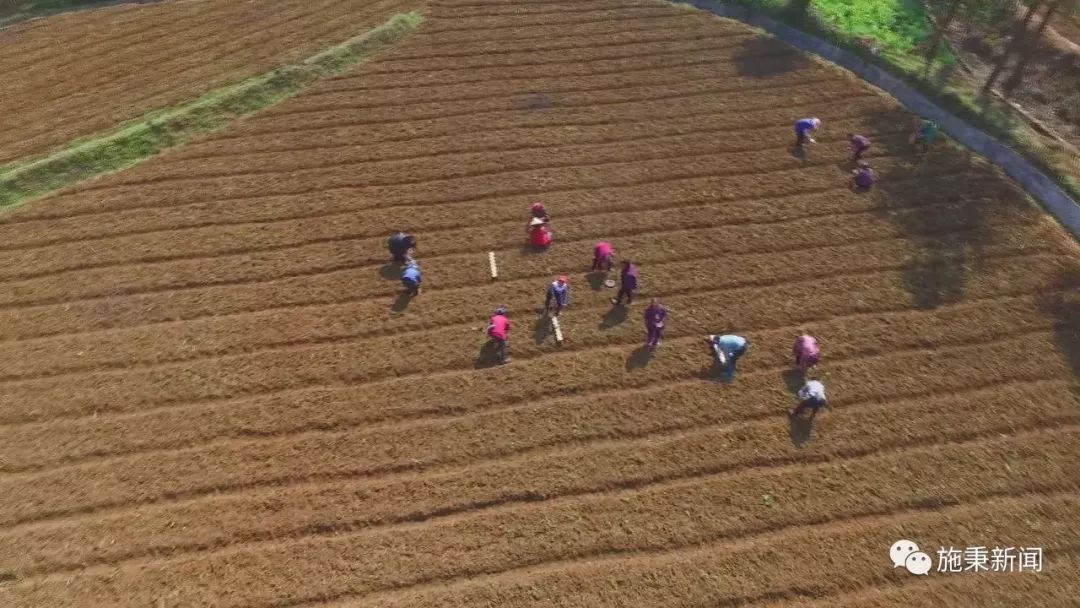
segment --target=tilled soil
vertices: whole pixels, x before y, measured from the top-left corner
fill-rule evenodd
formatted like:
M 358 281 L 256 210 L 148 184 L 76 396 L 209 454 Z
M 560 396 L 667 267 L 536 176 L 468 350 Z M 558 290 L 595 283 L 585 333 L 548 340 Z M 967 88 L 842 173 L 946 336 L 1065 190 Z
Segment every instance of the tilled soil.
M 142 6 L 131 4 L 85 12 L 75 12 L 17 26 L 0 33 L 0 71 L 5 75 L 4 94 L 0 99 L 0 112 L 5 118 L 0 134 L 0 163 L 50 151 L 74 139 L 91 135 L 158 109 L 195 98 L 210 89 L 231 84 L 280 65 L 291 63 L 370 29 L 396 13 L 421 5 L 403 0 L 281 0 L 272 3 L 213 0 L 194 0 Z
M 725 20 L 647 0 L 521 3 L 468 0 L 430 5 L 421 31 L 401 46 L 219 136 L 206 138 L 127 171 L 77 186 L 0 218 L 0 582 L 4 606 L 589 606 L 1071 606 L 1076 599 L 1080 512 L 1080 248 L 987 162 L 945 142 L 921 160 L 906 147 L 912 116 L 853 78 Z M 939 546 L 1042 547 L 1044 572 L 911 575 L 892 566 L 887 548 L 905 537 L 935 557 Z M 786 417 L 801 379 L 791 368 L 790 342 L 803 329 L 819 336 L 830 406 L 810 425 Z M 641 265 L 642 290 L 632 307 L 612 307 L 601 275 L 589 273 L 592 246 L 603 238 Z M 398 227 L 417 233 L 425 292 L 407 301 L 385 252 L 385 238 Z M 701 337 L 723 331 L 743 333 L 752 344 L 733 383 L 720 382 Z M 848 131 L 870 135 L 880 183 L 869 193 L 850 190 Z M 553 275 L 569 274 L 573 301 L 561 318 L 562 346 L 536 310 Z M 555 246 L 541 255 L 522 248 L 526 209 L 540 199 L 554 216 Z M 494 366 L 481 328 L 500 303 L 512 311 L 511 364 Z M 664 344 L 653 353 L 643 348 L 641 310 L 655 296 L 671 308 Z M 812 114 L 826 125 L 803 157 L 791 153 L 791 122 Z M 317 42 L 321 26 L 297 18 L 289 30 Z M 487 252 L 496 253 L 500 279 L 488 276 Z M 347 15 L 375 14 L 377 1 Z

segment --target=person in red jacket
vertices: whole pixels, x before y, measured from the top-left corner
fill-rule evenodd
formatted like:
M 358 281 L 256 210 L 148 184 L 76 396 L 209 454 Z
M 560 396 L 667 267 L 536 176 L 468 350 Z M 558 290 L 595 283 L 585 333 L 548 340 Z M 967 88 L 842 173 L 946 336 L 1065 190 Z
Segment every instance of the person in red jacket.
M 494 311 L 494 315 L 490 318 L 487 333 L 490 341 L 495 343 L 500 362 L 504 364 L 510 362 L 510 357 L 508 351 L 508 335 L 511 328 L 511 323 L 507 316 L 505 307 L 500 306 Z
M 537 218 L 533 218 L 528 227 L 528 239 L 531 246 L 538 249 L 545 249 L 549 247 L 553 239 L 552 234 L 546 223 Z

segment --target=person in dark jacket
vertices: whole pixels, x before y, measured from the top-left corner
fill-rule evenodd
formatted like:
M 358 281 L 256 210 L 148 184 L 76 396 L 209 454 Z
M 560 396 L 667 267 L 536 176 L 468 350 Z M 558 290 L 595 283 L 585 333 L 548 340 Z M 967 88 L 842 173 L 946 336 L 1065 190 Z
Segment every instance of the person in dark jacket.
M 400 264 L 406 263 L 411 249 L 415 249 L 417 245 L 416 239 L 411 235 L 399 231 L 391 235 L 388 242 L 388 247 L 395 263 Z
M 634 294 L 639 287 L 638 268 L 631 260 L 625 260 L 621 272 L 621 280 L 620 289 L 616 297 L 611 300 L 612 304 L 616 305 L 620 305 L 625 295 L 627 305 L 631 305 Z
M 667 313 L 667 309 L 657 298 L 653 298 L 644 312 L 644 318 L 647 336 L 645 346 L 648 348 L 656 348 L 661 344 L 663 331 L 665 324 Z

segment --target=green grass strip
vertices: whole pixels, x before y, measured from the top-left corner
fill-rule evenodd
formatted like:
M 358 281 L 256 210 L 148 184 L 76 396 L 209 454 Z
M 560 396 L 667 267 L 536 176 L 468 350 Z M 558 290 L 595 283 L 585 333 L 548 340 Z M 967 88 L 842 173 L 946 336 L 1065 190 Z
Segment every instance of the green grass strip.
M 367 60 L 378 52 L 385 50 L 416 30 L 423 20 L 421 13 L 414 11 L 396 15 L 378 27 L 298 63 L 208 93 L 194 100 L 175 107 L 150 113 L 112 132 L 80 140 L 57 152 L 36 160 L 14 163 L 0 169 L 0 209 L 13 207 L 89 178 L 131 167 L 168 148 L 183 144 L 195 135 L 221 130 L 237 118 L 285 101 L 316 80 L 338 74 Z

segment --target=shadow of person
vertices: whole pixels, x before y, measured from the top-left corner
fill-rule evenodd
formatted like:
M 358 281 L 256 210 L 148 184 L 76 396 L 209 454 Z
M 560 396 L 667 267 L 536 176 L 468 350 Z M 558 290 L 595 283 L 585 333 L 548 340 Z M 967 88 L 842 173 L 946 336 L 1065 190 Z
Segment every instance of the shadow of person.
M 408 293 L 403 291 L 395 300 L 391 307 L 392 312 L 397 313 L 403 312 L 407 309 L 412 298 Z
M 644 368 L 649 364 L 654 354 L 654 349 L 642 346 L 634 350 L 628 358 L 625 365 L 627 371 Z
M 802 447 L 810 440 L 812 432 L 813 422 L 801 415 L 799 416 L 788 416 L 789 420 L 789 433 L 792 443 L 797 447 Z
M 545 342 L 552 332 L 550 317 L 546 314 L 542 314 L 535 322 L 533 330 L 533 337 L 535 344 L 541 344 Z
M 497 347 L 493 340 L 486 340 L 481 346 L 473 368 L 480 369 L 495 367 L 500 364 Z
M 802 387 L 805 382 L 806 376 L 804 371 L 794 368 L 785 371 L 781 373 L 781 377 L 790 393 L 795 394 Z
M 591 271 L 585 275 L 585 277 L 593 291 L 599 291 L 603 290 L 605 286 L 604 283 L 609 273 L 602 271 Z
M 610 329 L 619 325 L 627 320 L 628 316 L 628 307 L 621 305 L 613 305 L 611 309 L 605 314 L 598 326 L 601 329 Z
M 400 278 L 403 266 L 394 262 L 384 264 L 379 270 L 379 274 L 383 279 L 390 280 L 395 280 Z

